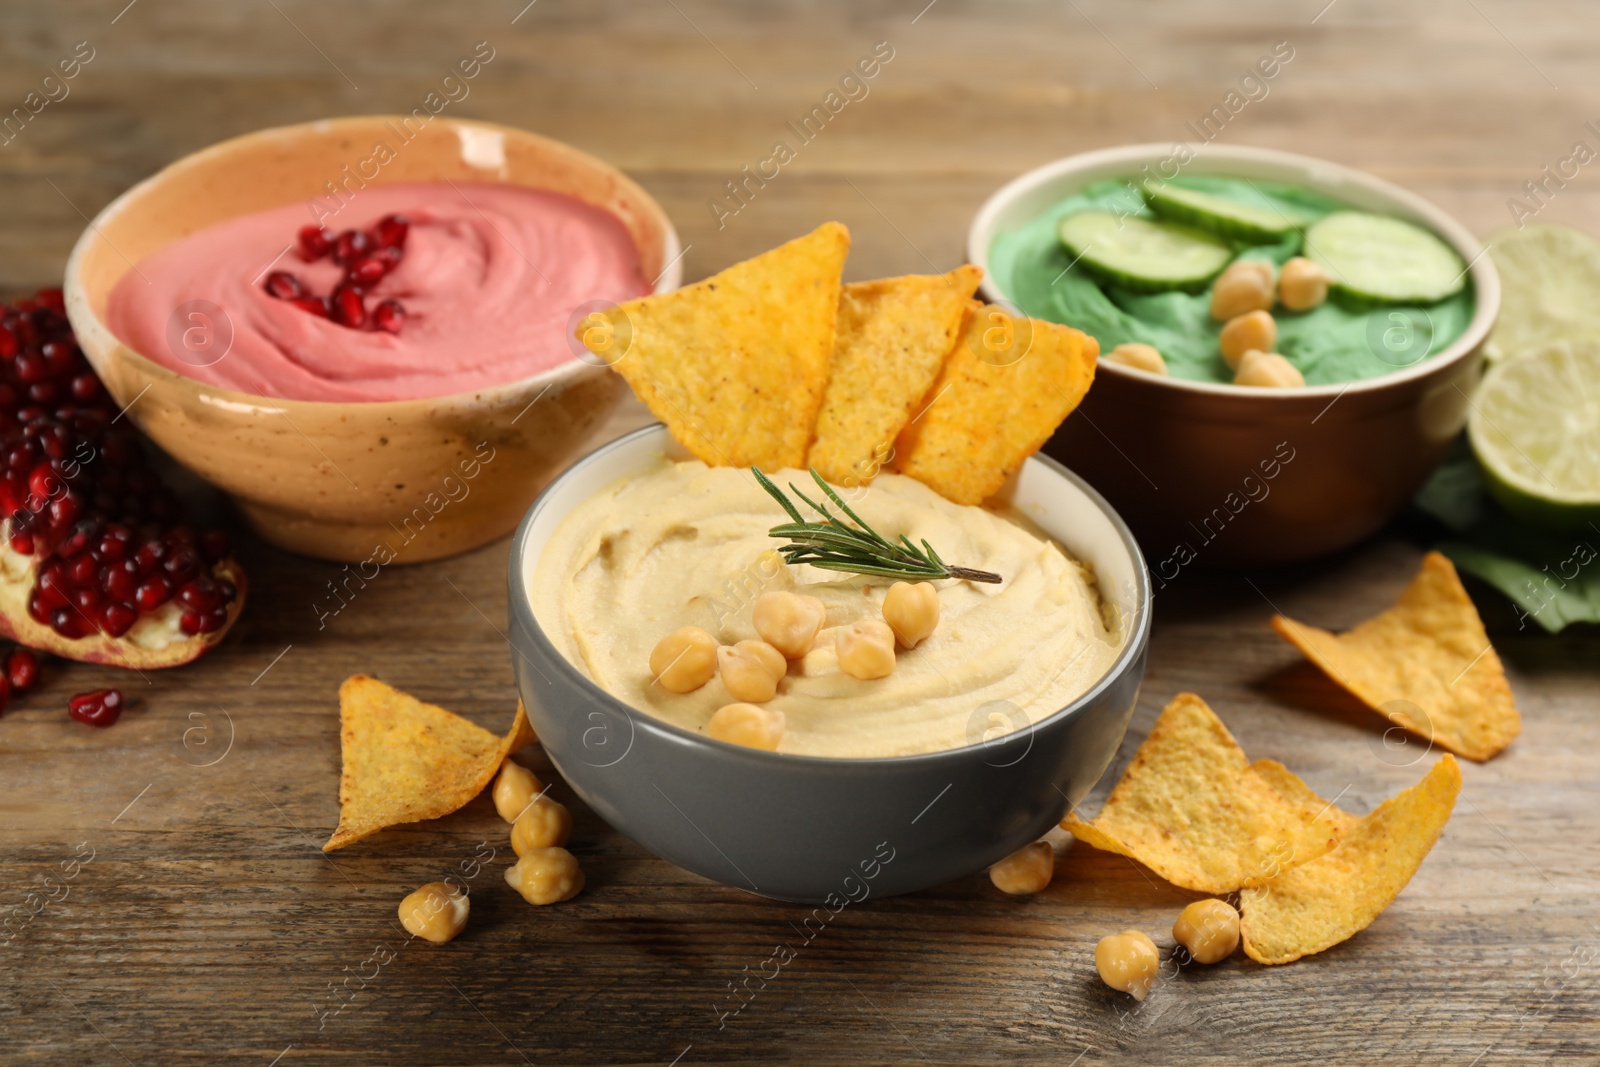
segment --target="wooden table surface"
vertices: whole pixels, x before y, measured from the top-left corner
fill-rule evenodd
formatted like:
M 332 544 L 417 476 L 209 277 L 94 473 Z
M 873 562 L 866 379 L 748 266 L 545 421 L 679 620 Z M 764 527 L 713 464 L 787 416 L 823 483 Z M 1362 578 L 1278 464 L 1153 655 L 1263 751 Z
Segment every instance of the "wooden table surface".
M 365 671 L 498 728 L 515 700 L 503 631 L 507 542 L 446 562 L 390 570 L 319 630 L 315 608 L 334 569 L 244 540 L 254 599 L 233 636 L 202 663 L 144 678 L 62 663 L 0 719 L 0 910 L 19 904 L 65 863 L 76 876 L 0 950 L 0 1064 L 893 1062 L 1489 1064 L 1600 1061 L 1600 791 L 1594 631 L 1520 632 L 1507 602 L 1475 588 L 1525 717 L 1523 737 L 1492 764 L 1464 766 L 1465 790 L 1443 838 L 1403 896 L 1366 932 L 1321 956 L 1273 969 L 1243 960 L 1180 972 L 1137 1011 L 1093 976 L 1094 941 L 1130 925 L 1161 934 L 1189 896 L 1120 858 L 1078 847 L 1061 855 L 1053 886 L 1033 900 L 1004 899 L 981 874 L 933 891 L 848 909 L 739 1015 L 718 1023 L 731 984 L 758 968 L 806 910 L 712 884 L 651 856 L 576 804 L 574 840 L 590 886 L 567 906 L 531 910 L 501 885 L 508 835 L 485 797 L 443 821 L 400 829 L 326 857 L 317 848 L 337 819 L 337 683 Z M 1126 142 L 1179 140 L 1282 41 L 1293 57 L 1229 122 L 1217 140 L 1298 150 L 1366 168 L 1430 197 L 1482 234 L 1511 222 L 1507 200 L 1596 135 L 1592 5 L 1501 0 L 979 4 L 962 0 L 762 5 L 685 0 L 326 4 L 299 0 L 114 0 L 5 6 L 0 111 L 16 106 L 85 41 L 94 58 L 0 150 L 0 291 L 55 284 L 86 217 L 165 162 L 238 132 L 330 115 L 411 110 L 481 40 L 495 56 L 449 114 L 508 122 L 561 138 L 620 164 L 658 197 L 681 228 L 691 280 L 836 217 L 854 231 L 850 278 L 949 268 L 961 261 L 967 222 L 986 194 L 1022 170 L 1071 152 Z M 1417 779 L 1438 754 L 1384 746 L 1380 721 L 1341 695 L 1266 627 L 1272 608 L 1341 628 L 1388 605 L 1416 566 L 1420 547 L 1393 532 L 1330 562 L 1285 573 L 1184 574 L 1158 597 L 1150 670 L 1119 769 L 1166 699 L 1187 688 L 1211 700 L 1253 757 L 1277 757 L 1358 813 Z M 723 190 L 881 42 L 894 51 L 876 79 L 736 215 Z M 487 851 L 468 933 L 446 947 L 407 941 L 394 918 L 400 896 Z M 1537 205 L 1540 217 L 1600 228 L 1600 171 L 1582 170 Z M 133 708 L 114 729 L 91 731 L 65 718 L 66 696 L 102 683 L 125 686 Z

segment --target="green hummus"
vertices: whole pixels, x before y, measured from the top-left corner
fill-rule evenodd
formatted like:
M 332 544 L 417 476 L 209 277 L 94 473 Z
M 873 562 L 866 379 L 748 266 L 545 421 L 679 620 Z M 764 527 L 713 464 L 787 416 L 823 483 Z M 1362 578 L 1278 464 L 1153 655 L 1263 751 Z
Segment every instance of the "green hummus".
M 1154 218 L 1130 178 L 1101 181 L 1058 203 L 1020 229 L 997 235 L 989 249 L 990 272 L 1000 290 L 1028 315 L 1076 327 L 1097 338 L 1103 353 L 1125 342 L 1143 342 L 1160 350 L 1173 377 L 1216 383 L 1231 383 L 1232 373 L 1220 355 L 1218 337 L 1221 325 L 1209 316 L 1209 291 L 1140 293 L 1097 281 L 1074 263 L 1056 236 L 1059 219 L 1076 212 L 1096 209 Z M 1471 285 L 1447 299 L 1423 306 L 1354 306 L 1335 291 L 1324 304 L 1302 314 L 1274 307 L 1279 333 L 1277 350 L 1301 371 L 1308 386 L 1344 383 L 1380 376 L 1412 365 L 1447 346 L 1465 330 L 1474 312 Z M 1270 206 L 1310 222 L 1350 206 L 1296 187 L 1211 176 L 1180 176 L 1171 183 L 1259 207 Z M 1237 246 L 1237 258 L 1263 258 L 1279 265 L 1301 252 L 1301 233 L 1294 232 L 1277 244 Z

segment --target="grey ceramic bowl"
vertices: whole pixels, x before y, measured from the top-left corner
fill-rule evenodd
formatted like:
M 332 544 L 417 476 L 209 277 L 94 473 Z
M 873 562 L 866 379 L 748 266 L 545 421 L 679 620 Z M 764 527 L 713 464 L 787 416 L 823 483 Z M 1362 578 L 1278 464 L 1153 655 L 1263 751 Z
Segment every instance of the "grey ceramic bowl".
M 769 897 L 808 902 L 855 900 L 915 891 L 974 873 L 1040 836 L 1089 791 L 1110 762 L 1125 732 L 1145 668 L 1152 596 L 1143 560 L 1128 529 L 1099 495 L 1053 460 L 1031 458 L 1008 490 L 1015 506 L 1095 571 L 1103 593 L 1116 608 L 1127 643 L 1111 670 L 1083 697 L 1033 726 L 986 742 L 987 713 L 975 709 L 972 746 L 908 757 L 849 759 L 780 755 L 718 742 L 638 712 L 597 687 L 552 645 L 532 612 L 524 564 L 536 561 L 555 528 L 577 505 L 611 484 L 644 471 L 676 449 L 663 427 L 653 425 L 596 450 L 566 471 L 537 499 L 518 530 L 509 560 L 510 623 L 519 693 L 549 757 L 576 793 L 607 822 L 660 856 L 705 877 Z

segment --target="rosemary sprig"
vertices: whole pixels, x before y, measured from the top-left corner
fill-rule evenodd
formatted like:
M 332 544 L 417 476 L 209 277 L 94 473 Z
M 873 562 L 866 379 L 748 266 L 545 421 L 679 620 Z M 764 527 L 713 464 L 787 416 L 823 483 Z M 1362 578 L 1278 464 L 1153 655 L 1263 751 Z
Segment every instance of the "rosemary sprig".
M 854 525 L 834 516 L 825 505 L 814 502 L 791 483 L 793 494 L 825 519 L 821 522 L 807 522 L 795 504 L 755 466 L 751 469 L 759 484 L 781 505 L 793 521 L 770 528 L 769 536 L 790 541 L 778 550 L 789 564 L 808 564 L 823 569 L 895 578 L 924 579 L 961 579 L 992 584 L 1002 582 L 1001 576 L 990 572 L 946 564 L 925 538 L 918 547 L 902 534 L 899 544 L 882 537 L 854 512 L 814 468 L 809 471 L 823 493 Z

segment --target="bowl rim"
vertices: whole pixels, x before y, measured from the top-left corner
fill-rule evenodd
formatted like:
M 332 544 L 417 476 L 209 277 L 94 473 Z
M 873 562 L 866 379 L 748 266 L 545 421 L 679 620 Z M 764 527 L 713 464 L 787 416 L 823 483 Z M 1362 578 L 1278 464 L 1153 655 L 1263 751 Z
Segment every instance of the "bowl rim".
M 90 220 L 74 244 L 65 267 L 63 287 L 68 313 L 79 336 L 101 332 L 130 356 L 145 378 L 188 384 L 208 402 L 241 410 L 298 410 L 321 413 L 354 406 L 373 414 L 393 416 L 419 405 L 432 409 L 475 407 L 499 393 L 511 398 L 548 388 L 566 378 L 605 368 L 576 356 L 527 377 L 460 392 L 392 400 L 338 401 L 275 397 L 216 386 L 173 370 L 147 357 L 117 335 L 91 307 L 79 281 L 80 262 L 96 240 L 104 240 L 99 230 L 103 223 L 126 208 L 127 201 L 177 171 L 246 143 L 308 133 L 322 134 L 348 127 L 397 121 L 406 116 L 388 114 L 348 115 L 257 129 L 218 141 L 171 161 L 117 195 Z M 557 152 L 572 154 L 620 179 L 660 221 L 664 268 L 652 284 L 652 295 L 669 292 L 681 286 L 684 249 L 670 216 L 653 196 L 616 165 L 565 142 L 537 133 L 500 123 L 440 115 L 432 117 L 444 128 L 477 128 L 537 141 Z M 518 185 L 514 182 L 487 180 L 487 184 Z M 93 362 L 96 356 L 85 346 L 85 356 Z
M 1100 358 L 1097 371 L 1158 387 L 1213 396 L 1248 397 L 1269 401 L 1285 398 L 1333 399 L 1349 393 L 1375 392 L 1432 375 L 1480 350 L 1497 316 L 1501 300 L 1500 280 L 1486 245 L 1448 213 L 1421 196 L 1363 170 L 1308 155 L 1261 147 L 1205 144 L 1195 150 L 1195 161 L 1205 158 L 1313 168 L 1375 193 L 1420 219 L 1464 259 L 1474 287 L 1474 315 L 1463 332 L 1445 348 L 1411 366 L 1363 380 L 1306 387 L 1260 387 L 1196 381 L 1146 373 Z M 1142 143 L 1097 149 L 1067 156 L 1026 171 L 992 193 L 977 210 L 967 232 L 967 259 L 985 272 L 980 289 L 987 298 L 1008 307 L 1016 307 L 992 280 L 984 235 L 994 230 L 996 218 L 1018 197 L 1080 171 L 1109 164 L 1136 165 L 1164 160 L 1173 154 L 1174 144 Z
M 514 623 L 522 627 L 570 685 L 575 682 L 612 711 L 626 716 L 635 730 L 642 728 L 674 744 L 704 748 L 715 754 L 767 768 L 801 766 L 838 773 L 871 773 L 889 768 L 904 770 L 968 761 L 974 754 L 989 750 L 983 742 L 912 755 L 855 757 L 821 756 L 770 752 L 725 742 L 677 726 L 630 705 L 603 689 L 574 665 L 547 637 L 533 610 L 523 564 L 533 523 L 550 503 L 551 496 L 570 479 L 578 478 L 604 454 L 629 446 L 646 437 L 669 437 L 666 426 L 658 422 L 631 432 L 598 447 L 569 466 L 539 494 L 520 523 L 510 544 L 508 610 Z M 1134 612 L 1124 644 L 1114 662 L 1090 688 L 1069 703 L 1036 722 L 1003 736 L 990 744 L 1007 744 L 1026 738 L 1025 755 L 1039 733 L 1052 729 L 1094 704 L 1142 660 L 1149 641 L 1152 624 L 1153 593 L 1146 561 L 1129 527 L 1099 492 L 1052 457 L 1037 453 L 1024 462 L 1036 462 L 1080 491 L 1110 522 L 1128 556 L 1134 573 Z M 510 642 L 513 656 L 525 658 L 512 635 Z

